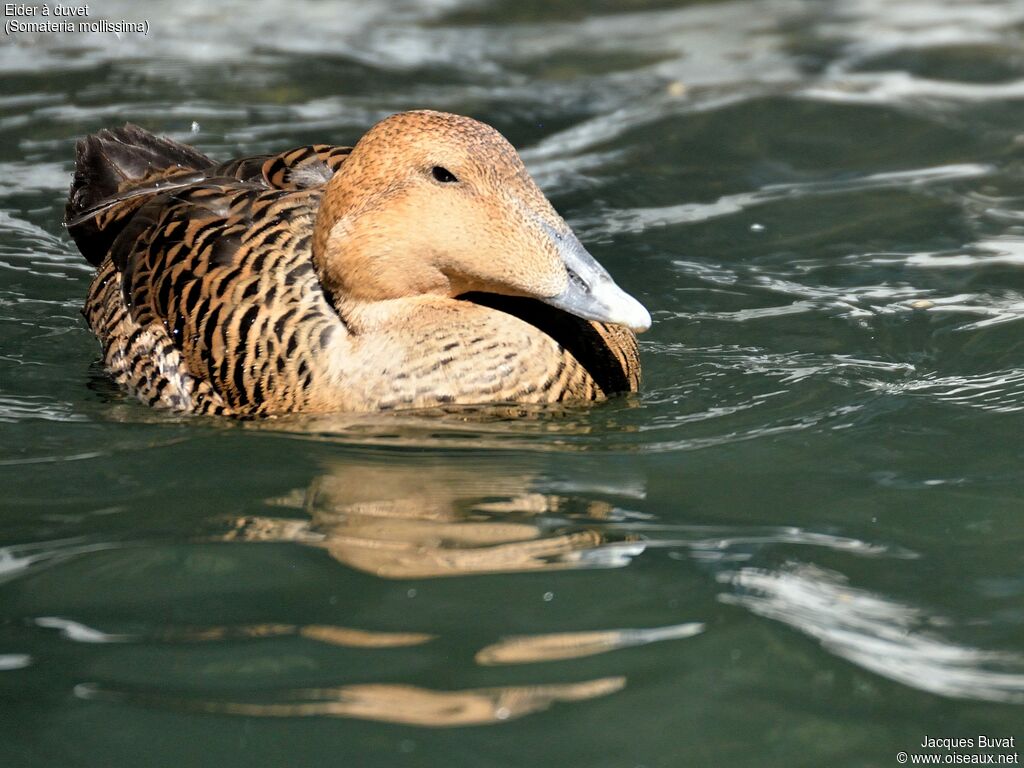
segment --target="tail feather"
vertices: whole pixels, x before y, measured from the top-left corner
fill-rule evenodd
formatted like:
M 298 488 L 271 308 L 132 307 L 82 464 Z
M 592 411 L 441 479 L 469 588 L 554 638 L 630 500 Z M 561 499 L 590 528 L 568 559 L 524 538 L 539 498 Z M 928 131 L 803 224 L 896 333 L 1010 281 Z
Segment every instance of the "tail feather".
M 77 142 L 76 168 L 65 212 L 65 222 L 78 247 L 89 262 L 99 267 L 114 240 L 137 209 L 160 190 L 155 186 L 150 194 L 132 194 L 132 190 L 151 184 L 154 180 L 185 172 L 201 170 L 214 165 L 212 160 L 194 148 L 164 137 L 158 137 L 133 124 L 127 124 L 121 128 L 102 130 Z

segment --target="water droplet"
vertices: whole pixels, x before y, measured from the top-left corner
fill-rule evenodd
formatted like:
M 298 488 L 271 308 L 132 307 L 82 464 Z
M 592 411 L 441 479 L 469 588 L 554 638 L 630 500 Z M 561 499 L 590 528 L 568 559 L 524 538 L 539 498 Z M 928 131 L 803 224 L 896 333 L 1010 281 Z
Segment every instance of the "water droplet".
M 550 591 L 543 593 L 543 599 L 545 602 L 549 602 L 553 600 L 554 598 L 554 593 Z
M 415 598 L 417 594 L 417 590 L 415 588 L 411 588 L 407 590 L 407 597 L 411 599 L 411 598 Z
M 750 226 L 750 231 L 758 233 L 765 231 L 766 227 L 762 224 L 758 223 L 755 223 Z
M 495 712 L 495 718 L 499 720 L 504 720 L 508 719 L 511 715 L 511 711 L 506 707 L 499 707 Z
M 191 121 L 191 133 L 195 134 L 199 133 L 200 129 L 200 124 L 196 121 Z

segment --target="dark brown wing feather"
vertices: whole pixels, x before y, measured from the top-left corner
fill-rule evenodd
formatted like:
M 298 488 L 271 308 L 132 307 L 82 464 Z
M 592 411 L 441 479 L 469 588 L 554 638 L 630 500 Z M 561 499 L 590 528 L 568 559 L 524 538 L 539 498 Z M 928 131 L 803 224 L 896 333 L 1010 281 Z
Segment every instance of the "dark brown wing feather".
M 68 205 L 68 227 L 83 253 L 100 264 L 83 313 L 104 346 L 104 360 L 117 381 L 145 401 L 185 411 L 225 413 L 279 412 L 304 408 L 320 374 L 316 352 L 335 332 L 345 332 L 314 277 L 309 251 L 310 234 L 322 186 L 342 164 L 350 148 L 319 145 L 297 148 L 280 154 L 245 158 L 218 165 L 197 152 L 131 127 L 104 132 L 80 142 L 79 164 Z M 128 141 L 139 141 L 142 157 L 133 160 L 123 151 Z M 159 168 L 161 153 L 168 166 Z
M 310 235 L 321 190 L 286 191 L 219 182 L 180 190 L 155 199 L 141 210 L 112 248 L 112 261 L 120 268 L 125 300 L 135 321 L 144 327 L 162 327 L 180 353 L 188 370 L 211 384 L 233 413 L 271 413 L 305 409 L 321 383 L 326 361 L 321 352 L 335 334 L 345 334 L 345 328 L 324 296 L 314 272 L 309 252 Z M 132 231 L 138 221 L 143 232 Z
M 171 191 L 220 178 L 272 189 L 295 190 L 321 186 L 339 169 L 352 148 L 320 144 L 300 147 L 278 154 L 242 158 L 218 164 L 193 148 L 165 137 L 158 137 L 133 124 L 126 124 L 123 128 L 102 130 L 79 141 L 76 146 L 76 169 L 65 210 L 65 224 L 80 250 L 93 265 L 100 266 L 114 240 L 136 211 L 153 198 Z
M 214 164 L 209 158 L 191 147 L 163 137 L 157 137 L 132 124 L 126 124 L 123 128 L 102 130 L 79 141 L 76 148 L 76 169 L 66 208 L 66 221 L 69 231 L 85 257 L 95 266 L 100 265 L 115 237 L 134 211 L 144 204 L 146 197 L 140 194 L 130 195 L 130 189 L 152 187 L 165 179 L 188 176 L 188 172 L 210 167 Z

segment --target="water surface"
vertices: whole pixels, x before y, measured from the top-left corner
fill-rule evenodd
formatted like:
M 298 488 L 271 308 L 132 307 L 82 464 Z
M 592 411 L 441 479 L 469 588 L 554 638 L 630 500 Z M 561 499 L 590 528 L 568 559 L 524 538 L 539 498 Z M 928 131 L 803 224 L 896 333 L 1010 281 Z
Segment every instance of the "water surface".
M 18 34 L 0 42 L 0 756 L 2 765 L 714 766 L 887 765 L 929 737 L 1024 737 L 1024 527 L 1021 522 L 1024 445 L 1024 4 L 1010 0 L 849 0 L 518 2 L 183 2 L 161 8 L 104 0 L 90 17 L 150 21 L 150 35 Z M 645 387 L 640 397 L 514 419 L 470 414 L 295 418 L 244 424 L 181 418 L 149 411 L 115 391 L 97 364 L 98 348 L 78 313 L 92 273 L 60 226 L 76 136 L 127 120 L 192 143 L 220 159 L 316 141 L 351 142 L 383 115 L 417 106 L 451 110 L 489 121 L 509 137 L 556 206 L 623 286 L 651 308 L 656 324 L 642 339 Z

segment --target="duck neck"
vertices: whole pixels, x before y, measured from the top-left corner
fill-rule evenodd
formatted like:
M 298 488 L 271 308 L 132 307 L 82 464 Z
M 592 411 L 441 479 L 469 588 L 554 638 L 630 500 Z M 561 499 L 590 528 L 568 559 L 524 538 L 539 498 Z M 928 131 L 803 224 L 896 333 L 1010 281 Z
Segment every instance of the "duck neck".
M 337 201 L 326 196 L 315 222 L 312 249 L 312 260 L 319 279 L 329 299 L 339 313 L 345 314 L 366 304 L 422 296 L 451 296 L 457 288 L 443 271 L 426 258 L 417 243 L 406 234 L 408 228 L 389 226 L 389 220 L 377 212 L 339 208 Z

